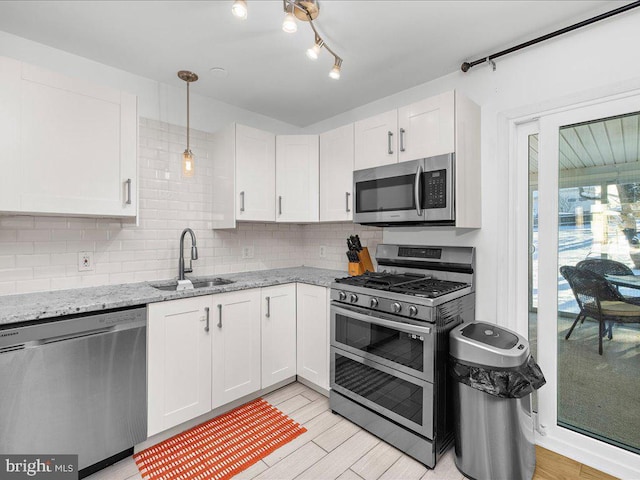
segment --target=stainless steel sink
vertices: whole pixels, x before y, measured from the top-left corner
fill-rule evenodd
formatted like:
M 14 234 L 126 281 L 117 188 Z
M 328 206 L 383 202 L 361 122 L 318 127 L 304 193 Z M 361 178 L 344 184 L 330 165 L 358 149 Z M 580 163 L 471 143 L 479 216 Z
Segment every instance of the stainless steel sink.
M 218 286 L 234 283 L 234 281 L 220 278 L 215 278 L 207 280 L 192 280 L 193 288 L 197 289 Z M 172 283 L 170 284 L 151 284 L 151 286 L 157 289 L 167 291 L 177 291 L 177 283 Z

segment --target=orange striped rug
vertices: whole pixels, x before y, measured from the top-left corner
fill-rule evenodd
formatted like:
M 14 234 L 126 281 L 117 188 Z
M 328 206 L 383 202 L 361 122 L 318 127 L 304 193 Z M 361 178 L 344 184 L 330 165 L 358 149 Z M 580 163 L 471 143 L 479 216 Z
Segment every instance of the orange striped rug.
M 233 410 L 155 445 L 134 455 L 134 459 L 143 477 L 150 480 L 217 479 L 228 479 L 257 462 L 278 448 L 305 432 L 304 428 L 262 399 L 257 399 Z

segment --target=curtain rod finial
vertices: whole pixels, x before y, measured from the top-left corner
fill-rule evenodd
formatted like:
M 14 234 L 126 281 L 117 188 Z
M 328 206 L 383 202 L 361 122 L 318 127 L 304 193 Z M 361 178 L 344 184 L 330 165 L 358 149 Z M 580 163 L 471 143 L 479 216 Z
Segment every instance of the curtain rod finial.
M 468 62 L 464 62 L 463 64 L 462 62 L 461 68 L 462 72 L 466 72 L 471 68 L 471 64 Z

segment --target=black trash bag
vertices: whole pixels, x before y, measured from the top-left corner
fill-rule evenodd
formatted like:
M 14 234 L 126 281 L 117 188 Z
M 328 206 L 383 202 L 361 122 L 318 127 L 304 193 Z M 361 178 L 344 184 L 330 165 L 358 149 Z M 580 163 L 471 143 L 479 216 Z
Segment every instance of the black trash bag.
M 458 381 L 473 388 L 498 397 L 507 398 L 520 398 L 531 393 L 544 385 L 546 381 L 540 368 L 536 363 L 533 356 L 529 356 L 528 361 L 519 367 L 502 369 L 497 367 L 480 366 L 467 364 L 450 356 L 450 374 Z

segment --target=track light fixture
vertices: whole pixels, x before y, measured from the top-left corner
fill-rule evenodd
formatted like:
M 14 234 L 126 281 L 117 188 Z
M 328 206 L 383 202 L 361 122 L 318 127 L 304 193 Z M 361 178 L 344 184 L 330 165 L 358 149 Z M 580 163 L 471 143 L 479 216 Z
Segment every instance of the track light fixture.
M 342 60 L 325 42 L 316 29 L 313 21 L 319 16 L 319 2 L 316 0 L 283 0 L 283 5 L 285 16 L 282 26 L 283 31 L 287 33 L 295 33 L 297 30 L 297 20 L 309 22 L 315 36 L 315 41 L 313 46 L 306 50 L 306 56 L 312 60 L 317 60 L 322 49 L 326 49 L 334 58 L 334 64 L 332 69 L 329 74 L 329 77 L 336 80 L 340 78 Z M 240 18 L 246 18 L 247 14 L 247 5 L 245 0 L 235 0 L 232 9 L 233 14 Z

